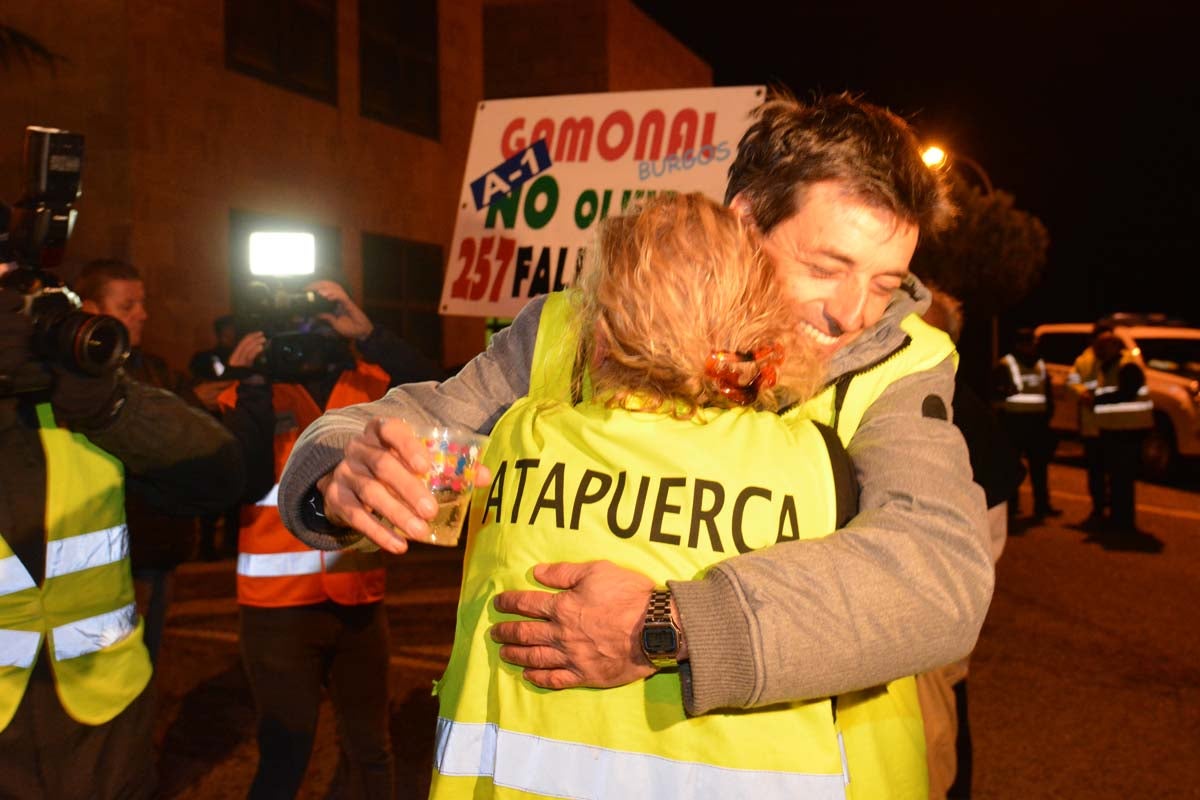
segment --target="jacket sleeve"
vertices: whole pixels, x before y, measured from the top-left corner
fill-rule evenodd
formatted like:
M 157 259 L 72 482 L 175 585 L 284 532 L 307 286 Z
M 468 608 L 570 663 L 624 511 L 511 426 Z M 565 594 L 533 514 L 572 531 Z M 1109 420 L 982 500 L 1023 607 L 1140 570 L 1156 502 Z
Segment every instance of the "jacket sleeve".
M 954 365 L 949 358 L 938 367 L 897 381 L 868 410 L 848 447 L 861 488 L 860 513 L 847 526 L 824 538 L 789 542 L 720 562 L 701 581 L 671 582 L 687 639 L 691 664 L 691 694 L 683 699 L 690 714 L 704 713 L 717 708 L 743 708 L 834 695 L 874 686 L 955 661 L 972 650 L 991 599 L 994 577 L 983 491 L 973 482 L 964 437 L 947 418 L 923 416 L 924 399 L 934 394 L 950 409 L 954 390 Z
M 350 546 L 363 537 L 358 533 L 332 527 L 313 512 L 314 483 L 339 463 L 348 440 L 362 431 L 367 421 L 378 416 L 402 418 L 414 424 L 437 422 L 458 425 L 486 433 L 515 400 L 527 394 L 534 347 L 544 298 L 537 298 L 525 306 L 510 326 L 494 335 L 488 349 L 468 363 L 458 374 L 442 383 L 430 382 L 404 385 L 393 388 L 380 400 L 326 412 L 303 432 L 292 451 L 280 482 L 279 511 L 286 526 L 311 548 L 334 549 Z
M 128 490 L 137 494 L 154 510 L 173 515 L 184 516 L 221 511 L 237 502 L 243 488 L 244 472 L 240 449 L 233 436 L 210 414 L 192 406 L 170 392 L 128 379 L 122 379 L 123 404 L 115 417 L 99 430 L 80 430 L 95 444 L 124 462 Z
M 234 406 L 223 410 L 222 423 L 234 435 L 242 454 L 245 471 L 245 483 L 240 502 L 251 504 L 256 502 L 268 493 L 275 483 L 274 444 L 275 415 L 272 403 L 272 385 L 264 379 L 252 377 L 239 381 L 236 391 L 236 402 Z

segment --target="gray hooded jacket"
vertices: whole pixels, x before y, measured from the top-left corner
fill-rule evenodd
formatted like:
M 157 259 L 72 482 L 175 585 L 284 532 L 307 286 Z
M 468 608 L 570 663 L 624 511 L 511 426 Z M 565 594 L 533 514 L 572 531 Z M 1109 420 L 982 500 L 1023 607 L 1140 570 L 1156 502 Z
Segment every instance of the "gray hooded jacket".
M 716 708 L 745 708 L 840 694 L 877 685 L 955 661 L 973 649 L 990 601 L 994 580 L 983 490 L 973 482 L 965 441 L 945 415 L 924 416 L 932 395 L 948 410 L 954 394 L 954 362 L 949 358 L 936 368 L 895 381 L 870 408 L 847 447 L 860 485 L 860 512 L 847 526 L 824 538 L 793 541 L 728 559 L 712 567 L 703 580 L 671 582 L 687 638 L 692 676 L 691 696 L 683 698 L 690 714 L 704 713 Z M 375 416 L 402 417 L 411 423 L 452 423 L 487 432 L 514 401 L 526 394 L 543 299 L 531 300 L 509 327 L 495 335 L 489 348 L 449 381 L 398 386 L 378 401 L 328 412 L 302 433 L 279 484 L 279 509 L 288 528 L 309 545 L 321 549 L 346 547 L 360 536 L 322 524 L 308 502 L 316 481 L 336 466 L 348 441 Z M 904 343 L 900 320 L 929 306 L 929 292 L 911 276 L 879 322 L 837 353 L 830 364 L 830 381 L 878 361 Z

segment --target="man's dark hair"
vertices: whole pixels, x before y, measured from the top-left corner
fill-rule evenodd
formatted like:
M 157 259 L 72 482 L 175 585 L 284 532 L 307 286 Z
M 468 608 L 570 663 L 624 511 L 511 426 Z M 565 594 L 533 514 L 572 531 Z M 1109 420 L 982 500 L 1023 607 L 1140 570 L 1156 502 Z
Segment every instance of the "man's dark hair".
M 868 205 L 888 211 L 903 221 L 917 226 L 922 237 L 947 229 L 955 214 L 943 177 L 923 163 L 917 138 L 907 123 L 896 114 L 846 93 L 822 97 L 806 105 L 778 89 L 770 97 L 754 111 L 755 120 L 743 136 L 729 171 L 726 204 L 741 194 L 757 227 L 765 233 L 797 212 L 806 187 L 825 181 L 837 181 L 854 197 Z
M 223 330 L 235 330 L 237 321 L 235 316 L 231 314 L 227 314 L 218 317 L 214 320 L 213 327 L 215 335 L 219 338 Z
M 1115 332 L 1115 326 L 1112 322 L 1104 320 L 1094 323 L 1091 333 L 1091 338 L 1093 340 L 1106 333 L 1111 333 Z
M 72 287 L 82 300 L 101 301 L 109 283 L 117 280 L 142 281 L 142 276 L 132 264 L 116 259 L 97 259 L 86 263 Z

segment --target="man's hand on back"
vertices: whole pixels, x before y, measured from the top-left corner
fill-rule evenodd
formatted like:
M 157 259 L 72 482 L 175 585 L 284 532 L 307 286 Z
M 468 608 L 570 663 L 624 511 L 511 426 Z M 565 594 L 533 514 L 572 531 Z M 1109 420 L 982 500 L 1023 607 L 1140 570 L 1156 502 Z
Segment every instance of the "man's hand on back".
M 553 689 L 579 687 L 611 688 L 653 675 L 655 670 L 641 650 L 640 634 L 654 582 L 644 575 L 604 560 L 584 563 L 539 564 L 534 570 L 534 578 L 548 587 L 564 590 L 556 593 L 537 591 L 506 591 L 494 598 L 497 610 L 533 618 L 528 620 L 497 623 L 491 630 L 492 638 L 501 643 L 500 658 L 523 668 L 525 678 L 539 687 Z

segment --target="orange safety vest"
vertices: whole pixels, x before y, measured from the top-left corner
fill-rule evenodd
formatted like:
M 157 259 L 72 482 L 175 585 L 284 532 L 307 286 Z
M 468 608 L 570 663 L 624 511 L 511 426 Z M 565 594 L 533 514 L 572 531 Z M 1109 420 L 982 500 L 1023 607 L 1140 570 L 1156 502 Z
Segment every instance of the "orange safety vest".
M 314 604 L 330 600 L 342 605 L 357 605 L 381 601 L 385 595 L 385 572 L 381 553 L 354 550 L 322 551 L 310 548 L 286 529 L 277 510 L 278 483 L 254 505 L 243 505 L 240 516 L 239 551 L 237 583 L 239 604 L 261 607 L 285 607 Z M 275 476 L 277 481 L 299 436 L 322 412 L 308 392 L 297 383 L 275 383 L 272 388 L 272 402 L 276 419 L 274 445 Z M 358 360 L 355 369 L 344 371 L 332 391 L 326 408 L 333 409 L 378 399 L 388 390 L 389 376 L 381 367 Z M 217 400 L 224 409 L 236 405 L 237 383 L 223 391 Z

